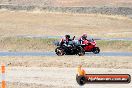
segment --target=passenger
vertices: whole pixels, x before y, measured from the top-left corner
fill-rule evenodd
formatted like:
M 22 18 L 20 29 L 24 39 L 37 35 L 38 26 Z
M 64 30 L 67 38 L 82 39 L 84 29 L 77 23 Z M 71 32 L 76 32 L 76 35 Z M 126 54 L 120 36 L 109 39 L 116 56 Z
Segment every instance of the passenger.
M 65 38 L 62 38 L 60 42 L 60 45 L 66 44 L 67 45 L 70 43 L 68 42 L 73 40 L 71 38 L 70 40 L 70 35 L 65 35 Z

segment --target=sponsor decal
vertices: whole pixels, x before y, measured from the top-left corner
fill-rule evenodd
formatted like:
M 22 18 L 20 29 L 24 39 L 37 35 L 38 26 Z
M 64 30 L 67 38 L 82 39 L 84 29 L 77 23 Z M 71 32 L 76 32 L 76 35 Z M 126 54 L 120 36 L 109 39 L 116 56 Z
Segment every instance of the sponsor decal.
M 79 66 L 78 70 L 78 74 L 76 76 L 76 80 L 79 85 L 83 85 L 87 83 L 122 83 L 120 84 L 125 83 L 130 83 L 131 81 L 131 76 L 128 74 L 86 74 L 85 70 L 80 67 L 82 66 Z

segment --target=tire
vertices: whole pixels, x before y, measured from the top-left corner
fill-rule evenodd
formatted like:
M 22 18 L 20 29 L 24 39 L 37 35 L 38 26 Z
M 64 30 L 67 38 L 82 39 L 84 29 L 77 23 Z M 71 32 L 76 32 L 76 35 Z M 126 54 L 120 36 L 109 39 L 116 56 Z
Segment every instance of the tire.
M 59 56 L 63 56 L 64 54 L 64 50 L 62 48 L 58 47 L 55 49 L 56 54 Z
M 80 76 L 76 75 L 76 80 L 79 85 L 82 86 L 86 83 L 86 78 L 84 76 Z
M 95 47 L 92 52 L 95 54 L 98 54 L 100 51 L 99 47 Z
M 80 48 L 78 52 L 79 57 L 80 56 L 84 56 L 85 54 L 85 52 L 83 48 L 82 47 L 78 47 Z

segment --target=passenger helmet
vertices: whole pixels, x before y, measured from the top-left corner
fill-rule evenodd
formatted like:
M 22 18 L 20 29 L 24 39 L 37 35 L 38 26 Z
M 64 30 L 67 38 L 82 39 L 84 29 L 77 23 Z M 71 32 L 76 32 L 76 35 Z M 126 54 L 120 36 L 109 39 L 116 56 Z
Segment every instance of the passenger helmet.
M 65 35 L 65 37 L 69 39 L 70 37 L 70 35 Z

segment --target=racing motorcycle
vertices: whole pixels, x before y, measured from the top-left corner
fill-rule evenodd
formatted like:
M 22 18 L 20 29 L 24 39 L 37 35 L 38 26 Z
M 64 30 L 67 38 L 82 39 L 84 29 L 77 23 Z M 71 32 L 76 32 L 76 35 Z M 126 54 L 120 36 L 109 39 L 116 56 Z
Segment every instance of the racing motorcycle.
M 85 52 L 93 52 L 94 54 L 98 54 L 100 51 L 99 47 L 96 46 L 96 41 L 93 39 L 89 39 L 91 40 L 85 40 L 82 45 L 81 45 Z
M 72 41 L 71 40 L 67 46 L 67 44 L 59 45 L 58 43 L 58 46 L 55 50 L 55 51 L 58 56 L 69 55 L 77 55 L 81 56 L 85 55 L 85 51 L 84 50 L 81 46 L 82 45 L 77 44 Z

